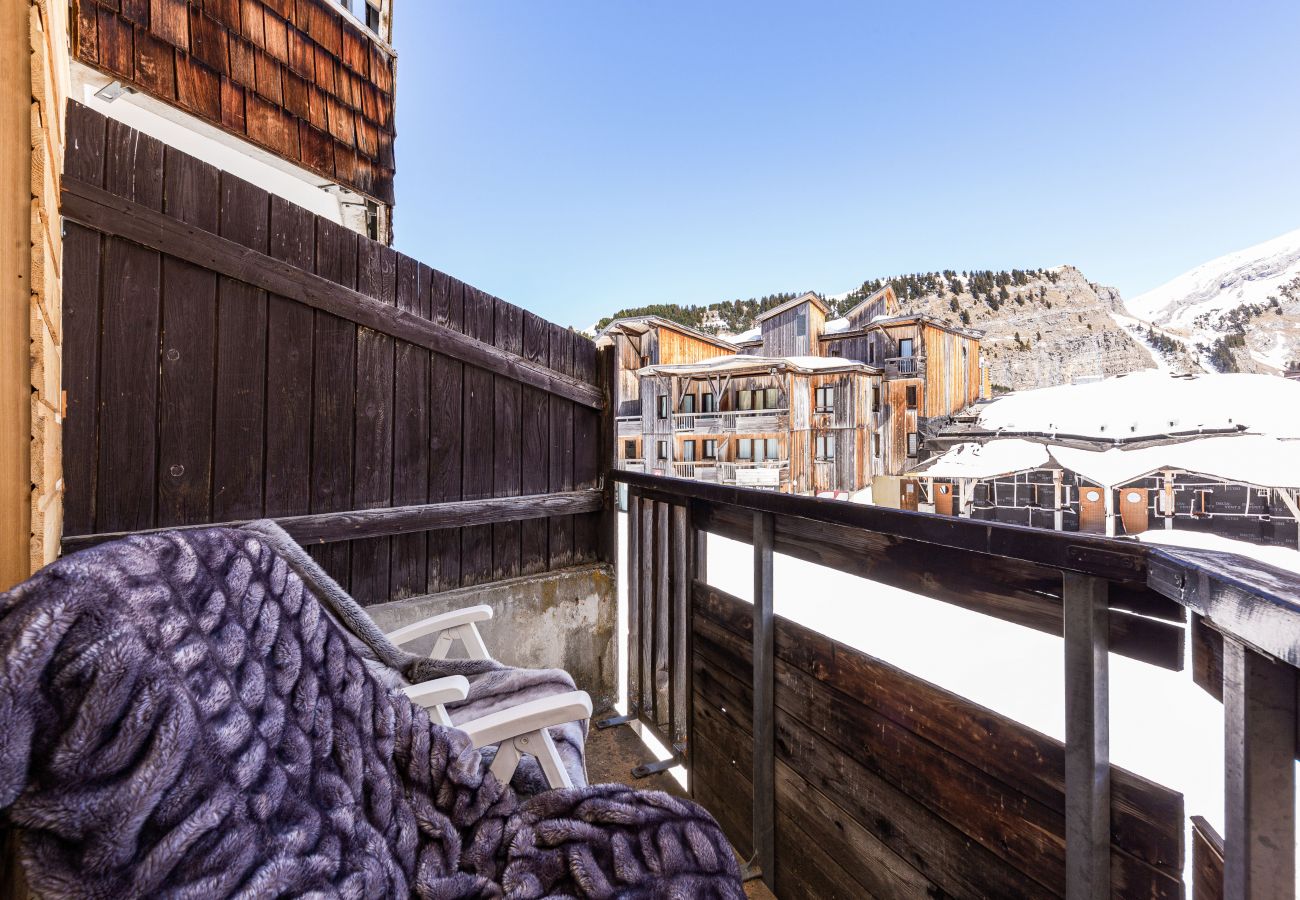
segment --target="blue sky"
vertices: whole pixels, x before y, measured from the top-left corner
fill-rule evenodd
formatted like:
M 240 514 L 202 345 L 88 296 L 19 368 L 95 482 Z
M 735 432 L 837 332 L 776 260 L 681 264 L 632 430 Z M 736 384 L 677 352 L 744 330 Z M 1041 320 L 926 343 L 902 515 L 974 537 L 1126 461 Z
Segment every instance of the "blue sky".
M 915 271 L 1074 265 L 1132 297 L 1206 260 L 1300 227 L 1300 4 L 1289 2 L 896 3 L 631 0 L 397 0 L 398 102 L 396 246 L 422 260 L 558 322 L 582 327 L 618 308 L 656 302 L 698 303 L 794 290 L 844 291 L 871 277 Z

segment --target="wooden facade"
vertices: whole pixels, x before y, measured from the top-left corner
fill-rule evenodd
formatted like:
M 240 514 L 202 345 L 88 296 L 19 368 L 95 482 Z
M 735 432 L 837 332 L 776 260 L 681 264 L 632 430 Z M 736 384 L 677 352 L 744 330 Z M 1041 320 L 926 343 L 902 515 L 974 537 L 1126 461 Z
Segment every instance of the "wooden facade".
M 286 521 L 338 582 L 367 604 L 605 559 L 600 482 L 604 393 L 594 343 L 73 103 L 69 114 L 70 148 L 63 192 L 68 411 L 64 447 L 67 494 L 63 547 L 72 550 L 104 534 L 272 517 Z
M 817 349 L 818 340 L 824 331 L 828 310 L 826 304 L 814 294 L 809 293 L 761 314 L 757 319 L 761 329 L 762 355 L 771 357 L 810 356 L 820 355 Z
M 395 56 L 389 47 L 328 0 L 76 0 L 75 58 L 139 90 L 319 175 L 387 205 L 393 204 Z

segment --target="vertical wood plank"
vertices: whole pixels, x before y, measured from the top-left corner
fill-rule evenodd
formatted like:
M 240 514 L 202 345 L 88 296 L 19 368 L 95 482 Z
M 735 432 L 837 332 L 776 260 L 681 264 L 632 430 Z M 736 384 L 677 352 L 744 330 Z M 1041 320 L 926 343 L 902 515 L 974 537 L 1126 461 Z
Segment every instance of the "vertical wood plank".
M 754 859 L 768 888 L 774 891 L 776 884 L 775 861 L 775 672 L 774 667 L 775 639 L 773 562 L 774 520 L 771 514 L 755 513 L 753 519 L 753 557 L 754 573 L 752 625 L 753 707 L 753 833 Z
M 100 314 L 100 271 L 103 240 L 99 233 L 67 221 L 63 243 L 63 315 L 64 337 L 63 374 L 66 405 L 63 434 L 64 510 L 64 534 L 88 534 L 95 530 L 95 504 L 97 488 Z M 82 105 L 70 102 L 67 107 L 67 144 L 64 173 L 100 188 L 104 183 L 106 120 Z
M 106 238 L 104 251 L 99 423 L 100 427 L 97 481 L 96 529 L 100 531 L 126 531 L 153 527 L 156 467 L 161 265 L 160 254 L 117 238 Z M 162 209 L 163 144 L 113 121 L 107 122 L 105 189 L 155 210 Z
M 524 385 L 522 389 L 521 492 L 526 495 L 544 493 L 549 489 L 550 462 L 549 419 L 550 398 L 547 392 Z M 545 571 L 548 559 L 549 531 L 547 520 L 540 518 L 521 522 L 521 574 L 532 574 Z M 546 364 L 548 359 L 550 331 L 546 322 L 525 310 L 523 322 L 523 354 L 529 360 Z
M 493 378 L 494 412 L 493 495 L 498 497 L 517 496 L 521 489 L 523 464 L 521 454 L 522 432 L 522 391 L 519 382 L 496 374 Z M 521 567 L 521 528 L 518 522 L 493 524 L 493 578 L 499 579 L 519 576 Z M 494 309 L 494 345 L 517 354 L 523 353 L 523 318 L 521 309 L 496 298 L 491 298 Z
M 1066 824 L 1066 895 L 1069 900 L 1102 900 L 1111 894 L 1110 855 L 1110 808 L 1108 640 L 1108 583 L 1102 579 L 1065 571 L 1063 578 L 1066 734 L 1065 786 Z
M 640 533 L 639 570 L 636 574 L 640 581 L 639 593 L 640 679 L 637 688 L 637 701 L 640 720 L 653 726 L 653 613 L 654 579 L 653 574 L 655 554 L 654 545 L 654 502 L 642 496 L 640 507 Z
M 458 361 L 435 353 L 430 355 L 430 377 L 429 500 L 433 502 L 463 499 L 462 473 L 463 465 L 464 365 Z M 427 590 L 431 593 L 460 587 L 461 582 L 462 536 L 458 530 L 437 530 L 429 532 Z M 428 274 L 429 306 L 433 320 L 458 331 L 463 326 L 463 284 L 432 268 Z
M 353 430 L 355 397 L 356 325 L 326 313 L 315 311 L 312 467 L 312 512 L 345 511 L 352 508 Z M 334 223 L 316 219 L 316 273 L 336 283 L 351 287 L 356 285 L 357 235 Z M 346 590 L 351 586 L 350 542 L 338 542 L 314 547 L 313 556 Z
M 495 445 L 493 375 L 474 366 L 465 366 L 463 378 L 464 419 L 463 424 L 462 493 L 465 500 L 492 497 Z M 492 525 L 483 525 L 462 529 L 461 581 L 463 585 L 481 584 L 492 579 Z M 493 310 L 491 299 L 481 291 L 466 285 L 463 290 L 465 330 L 470 336 L 488 343 L 493 341 Z
M 628 500 L 628 521 L 626 586 L 628 633 L 628 672 L 627 691 L 628 711 L 630 715 L 640 716 L 641 653 L 641 644 L 644 639 L 641 629 L 641 572 L 642 568 L 641 549 L 641 496 L 630 489 Z
M 214 433 L 212 514 L 218 521 L 260 517 L 264 506 L 263 493 L 267 320 L 266 292 L 222 275 L 218 281 L 216 399 L 213 427 Z M 267 191 L 224 173 L 221 177 L 221 236 L 262 253 L 268 252 L 270 196 Z
M 688 550 L 688 512 L 685 505 L 672 505 L 671 512 L 670 558 L 668 568 L 671 573 L 671 601 L 669 613 L 671 633 L 669 653 L 670 737 L 674 747 L 686 743 L 688 698 L 687 672 L 689 668 L 688 645 L 689 597 L 690 568 Z
M 187 525 L 210 521 L 213 463 L 213 397 L 215 376 L 217 281 L 216 274 L 175 258 L 163 257 L 162 347 L 159 419 L 158 526 Z M 169 147 L 165 148 L 164 212 L 180 221 L 214 233 L 218 230 L 220 202 L 219 172 L 216 168 Z
M 395 346 L 395 373 L 393 439 L 393 501 L 396 506 L 427 502 L 429 489 L 429 387 L 430 353 L 422 348 L 400 341 Z M 394 600 L 424 593 L 427 574 L 427 533 L 413 533 L 393 537 L 390 595 Z M 431 270 L 408 257 L 398 256 L 396 301 L 400 309 L 428 318 L 429 284 Z
M 595 488 L 599 481 L 601 435 L 600 426 L 601 411 L 574 404 L 573 408 L 574 486 Z M 574 562 L 591 562 L 598 558 L 602 512 L 593 512 L 573 517 Z M 597 351 L 594 343 L 582 335 L 574 334 L 572 338 L 574 349 L 572 374 L 583 381 L 592 384 L 598 384 Z
M 355 508 L 382 508 L 392 504 L 394 338 L 365 327 L 357 327 L 357 352 L 353 499 Z M 352 541 L 352 595 L 363 604 L 383 602 L 389 598 L 392 539 L 386 536 Z M 362 238 L 358 246 L 358 291 L 388 305 L 396 305 L 397 254 L 390 247 Z
M 1225 824 L 1224 895 L 1233 898 L 1277 898 L 1283 900 L 1295 897 L 1295 780 L 1294 757 L 1297 720 L 1296 672 L 1285 663 L 1272 661 L 1225 636 L 1223 681 L 1225 738 Z
M 280 516 L 307 514 L 311 508 L 311 470 L 310 437 L 312 433 L 315 320 L 312 308 L 278 295 L 268 296 L 268 325 L 265 515 Z M 271 199 L 270 255 L 311 273 L 315 268 L 315 229 L 311 213 L 274 195 Z
M 653 643 L 654 667 L 653 672 L 654 722 L 662 732 L 666 732 L 669 722 L 670 700 L 669 647 L 671 639 L 670 550 L 669 503 L 655 502 L 654 526 L 655 554 L 653 564 L 655 579 L 653 615 Z
M 550 406 L 550 437 L 549 482 L 551 491 L 565 491 L 573 489 L 573 402 L 552 396 Z M 549 568 L 552 570 L 569 566 L 573 560 L 573 516 L 562 516 L 549 519 Z M 566 374 L 572 374 L 573 332 L 551 323 L 548 353 L 549 366 Z

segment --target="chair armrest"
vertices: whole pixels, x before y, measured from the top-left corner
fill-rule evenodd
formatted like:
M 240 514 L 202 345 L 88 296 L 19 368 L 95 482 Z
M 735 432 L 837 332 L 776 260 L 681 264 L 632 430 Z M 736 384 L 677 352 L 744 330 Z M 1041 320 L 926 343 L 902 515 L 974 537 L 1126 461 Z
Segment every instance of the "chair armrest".
M 494 614 L 491 606 L 480 605 L 456 610 L 430 617 L 400 628 L 385 635 L 393 644 L 400 645 L 424 636 L 477 622 L 490 620 Z
M 574 691 L 541 698 L 464 723 L 459 723 L 454 726 L 468 734 L 476 748 L 488 746 L 542 729 L 589 718 L 592 712 L 592 703 L 589 695 L 584 691 Z
M 469 682 L 464 676 L 448 676 L 403 688 L 403 693 L 414 703 L 426 709 L 452 702 L 463 701 L 468 696 Z

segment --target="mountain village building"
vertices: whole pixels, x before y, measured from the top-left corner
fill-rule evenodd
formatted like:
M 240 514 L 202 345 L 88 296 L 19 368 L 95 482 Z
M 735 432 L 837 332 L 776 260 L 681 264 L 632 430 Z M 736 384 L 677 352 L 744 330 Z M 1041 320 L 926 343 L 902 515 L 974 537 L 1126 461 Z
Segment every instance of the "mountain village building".
M 806 293 L 760 314 L 755 328 L 732 343 L 655 317 L 615 320 L 600 338 L 618 345 L 618 462 L 624 469 L 749 484 L 786 492 L 852 494 L 871 488 L 876 502 L 915 508 L 916 486 L 905 474 L 924 458 L 926 440 L 955 414 L 985 395 L 986 374 L 980 363 L 980 335 L 927 316 L 902 315 L 893 288 L 886 286 L 859 303 L 842 318 L 828 320 L 830 309 L 816 293 Z M 742 367 L 725 358 L 738 354 L 754 361 Z M 652 397 L 652 409 L 639 398 Z

